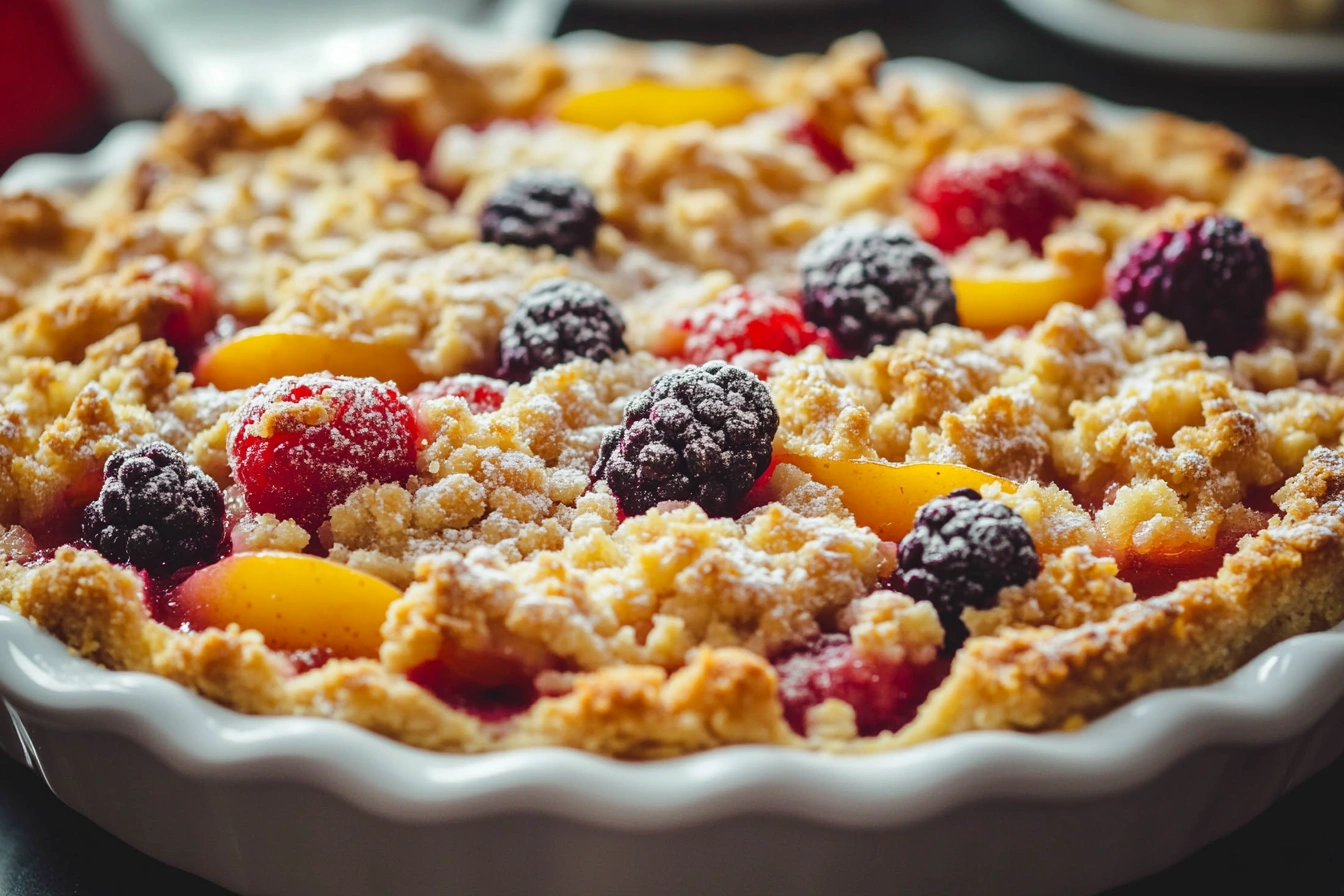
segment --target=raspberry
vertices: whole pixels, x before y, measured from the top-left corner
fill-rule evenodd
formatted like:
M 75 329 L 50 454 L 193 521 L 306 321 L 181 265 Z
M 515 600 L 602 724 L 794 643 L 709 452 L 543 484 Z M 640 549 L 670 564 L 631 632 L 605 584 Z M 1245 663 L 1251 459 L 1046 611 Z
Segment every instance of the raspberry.
M 725 291 L 711 303 L 695 309 L 673 324 L 688 333 L 680 356 L 692 364 L 702 364 L 712 360 L 730 360 L 745 351 L 777 352 L 787 355 L 794 355 L 820 338 L 816 328 L 805 321 L 799 304 L 771 292 L 737 286 Z
M 592 475 L 594 481 L 605 479 L 626 515 L 641 514 L 662 501 L 694 501 L 711 515 L 730 515 L 769 464 L 779 418 L 765 385 L 750 372 L 716 360 L 700 367 L 690 367 L 658 377 L 648 390 L 631 400 L 625 410 L 623 426 L 611 429 L 603 440 Z
M 1190 339 L 1204 341 L 1211 354 L 1229 355 L 1255 344 L 1262 335 L 1267 304 L 1274 291 L 1274 276 L 1268 251 L 1262 241 L 1233 217 L 1207 216 L 1179 230 L 1162 231 L 1145 240 L 1112 266 L 1110 291 L 1131 324 L 1139 324 L 1151 312 L 1182 323 Z
M 161 575 L 214 561 L 218 557 L 224 532 L 224 498 L 218 485 L 200 469 L 190 465 L 184 456 L 167 443 L 158 442 L 116 452 L 106 462 L 99 497 L 86 507 L 83 522 L 83 538 L 110 561 L 129 564 L 152 574 Z
M 1027 524 L 1014 510 L 998 502 L 983 500 L 973 489 L 961 489 L 930 501 L 918 510 L 912 531 L 903 538 L 898 547 L 898 567 L 892 586 L 918 600 L 929 600 L 937 609 L 945 631 L 945 647 L 956 648 L 966 639 L 968 633 L 960 618 L 963 608 L 987 609 L 994 605 L 1001 588 L 1026 584 L 1040 573 L 1040 561 Z
M 827 329 L 841 349 L 855 355 L 867 354 L 878 345 L 893 343 L 900 332 L 907 329 L 927 330 L 939 323 L 957 324 L 956 301 L 947 269 L 937 249 L 917 239 L 907 227 L 897 221 L 882 227 L 853 221 L 829 227 L 806 245 L 798 256 L 803 280 L 803 311 L 807 321 Z
M 946 674 L 947 664 L 942 660 L 923 666 L 862 655 L 854 649 L 848 636 L 841 634 L 826 634 L 805 647 L 775 659 L 779 696 L 784 709 L 785 718 L 795 732 L 804 736 L 807 710 L 827 699 L 841 699 L 854 709 L 858 733 L 862 736 L 873 736 L 882 732 L 899 730 L 912 719 L 928 694 Z
M 413 411 L 393 386 L 370 379 L 309 375 L 276 379 L 257 388 L 237 412 L 228 439 L 228 452 L 235 480 L 241 486 L 248 509 L 256 514 L 271 513 L 281 519 L 292 519 L 314 533 L 331 510 L 362 486 L 375 483 L 403 483 L 415 472 L 417 435 Z
M 927 211 L 925 238 L 947 253 L 955 250 L 973 238 L 1000 229 L 1012 240 L 1026 240 L 1037 252 L 1058 219 L 1073 217 L 1080 194 L 1077 178 L 1068 163 L 1049 152 L 994 149 L 973 153 L 953 153 L 932 162 L 914 183 L 913 196 Z
M 573 255 L 578 249 L 592 249 L 601 220 L 592 191 L 570 175 L 556 171 L 534 170 L 519 174 L 510 179 L 487 200 L 480 217 L 481 241 L 528 247 L 550 246 L 558 254 Z
M 624 339 L 625 325 L 619 310 L 601 290 L 585 281 L 557 278 L 541 282 L 526 292 L 506 320 L 500 336 L 500 378 L 516 382 L 527 382 L 537 370 L 548 368 L 579 358 L 602 361 L 627 348 Z
M 213 283 L 196 265 L 189 262 L 177 262 L 165 266 L 152 275 L 152 279 L 172 285 L 181 297 L 182 307 L 168 316 L 163 325 L 163 336 L 179 358 L 179 366 L 183 369 L 190 369 L 210 333 L 214 328 L 218 317 Z
M 421 384 L 406 397 L 415 409 L 427 401 L 452 396 L 465 399 L 472 414 L 482 414 L 496 411 L 502 406 L 509 383 L 489 377 L 472 374 L 461 374 Z
M 787 133 L 789 139 L 807 146 L 812 149 L 820 161 L 837 174 L 853 170 L 855 166 L 853 162 L 844 152 L 843 148 L 822 131 L 815 121 L 805 120 L 800 122 Z

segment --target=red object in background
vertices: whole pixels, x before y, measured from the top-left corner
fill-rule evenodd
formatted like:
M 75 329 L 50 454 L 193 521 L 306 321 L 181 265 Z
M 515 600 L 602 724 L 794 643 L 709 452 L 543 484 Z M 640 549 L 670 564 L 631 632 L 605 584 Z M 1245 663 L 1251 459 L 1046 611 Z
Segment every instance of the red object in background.
M 101 114 L 99 85 L 81 58 L 64 8 L 55 0 L 0 0 L 0 172 L 25 153 L 58 146 L 86 131 Z

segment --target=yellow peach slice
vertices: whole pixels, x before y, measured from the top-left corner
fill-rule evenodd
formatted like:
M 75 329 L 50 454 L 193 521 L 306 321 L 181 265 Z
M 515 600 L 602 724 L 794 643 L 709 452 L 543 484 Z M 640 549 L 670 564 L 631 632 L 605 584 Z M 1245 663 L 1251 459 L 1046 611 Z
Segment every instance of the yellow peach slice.
M 245 388 L 279 377 L 327 371 L 336 375 L 372 377 L 381 381 L 393 381 L 403 392 L 428 379 L 405 349 L 373 342 L 308 333 L 267 330 L 247 330 L 235 337 L 211 347 L 202 354 L 194 369 L 196 381 L 226 390 Z
M 744 87 L 728 84 L 705 86 L 672 85 L 651 80 L 638 80 L 619 86 L 573 95 L 563 102 L 554 113 L 558 120 L 610 131 L 626 123 L 665 127 L 696 121 L 705 121 L 717 127 L 735 124 L 764 107 L 756 95 Z
M 1100 258 L 1082 262 L 1073 268 L 1047 263 L 1031 266 L 1024 276 L 1000 275 L 991 279 L 963 276 L 953 277 L 953 288 L 956 295 L 958 315 L 962 326 L 992 333 L 1014 326 L 1028 327 L 1043 319 L 1054 304 L 1069 303 L 1089 307 L 1099 299 L 1103 291 L 1103 266 Z
M 286 651 L 326 648 L 339 657 L 376 657 L 382 641 L 381 628 L 389 605 L 402 596 L 398 589 L 380 579 L 324 559 L 307 555 L 276 552 L 239 553 L 195 573 L 181 585 L 176 598 L 193 630 L 232 624 L 261 633 L 270 648 Z
M 885 541 L 898 541 L 911 530 L 916 512 L 927 502 L 961 488 L 978 488 L 996 482 L 1006 491 L 1016 491 L 1016 483 L 966 466 L 935 463 L 895 464 L 871 460 L 831 460 L 791 454 L 775 454 L 776 461 L 795 466 L 807 473 L 817 482 L 840 489 L 843 502 L 854 516 L 856 523 L 871 529 Z
M 956 294 L 959 319 L 962 326 L 987 332 L 998 332 L 1012 326 L 1030 326 L 1045 317 L 1051 307 L 1065 302 L 1089 307 L 1100 294 L 1067 276 L 1028 280 L 954 280 L 953 287 Z

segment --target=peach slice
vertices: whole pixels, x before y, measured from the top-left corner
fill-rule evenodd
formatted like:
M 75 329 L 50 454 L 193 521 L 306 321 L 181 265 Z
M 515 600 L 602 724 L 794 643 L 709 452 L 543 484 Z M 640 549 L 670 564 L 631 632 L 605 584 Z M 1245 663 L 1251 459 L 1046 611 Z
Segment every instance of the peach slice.
M 1101 296 L 1104 289 L 1104 268 L 1101 258 L 1087 258 L 1072 267 L 1046 262 L 1032 265 L 1020 275 L 1000 275 L 990 279 L 966 276 L 954 277 L 953 284 L 961 326 L 994 333 L 1013 326 L 1029 327 L 1045 317 L 1052 306 L 1061 303 L 1071 303 L 1090 308 Z
M 884 541 L 898 541 L 911 530 L 916 512 L 928 501 L 962 488 L 978 488 L 996 482 L 1006 491 L 1016 491 L 1016 483 L 969 467 L 951 464 L 927 463 L 896 464 L 871 460 L 835 460 L 776 453 L 775 460 L 793 465 L 807 473 L 817 482 L 841 489 L 844 504 L 854 516 L 856 523 L 871 529 Z
M 613 130 L 626 123 L 665 127 L 696 121 L 705 121 L 717 127 L 736 124 L 764 106 L 757 96 L 746 88 L 731 84 L 704 86 L 673 85 L 651 80 L 638 80 L 619 86 L 573 95 L 563 102 L 554 113 L 558 120 L 605 130 Z
M 336 375 L 371 377 L 381 381 L 392 381 L 404 392 L 428 378 L 405 349 L 384 344 L 312 333 L 251 329 L 209 348 L 202 354 L 193 371 L 197 381 L 226 390 L 245 388 L 279 377 L 326 371 Z
M 261 632 L 270 648 L 290 652 L 324 647 L 337 657 L 376 657 L 382 642 L 381 627 L 390 604 L 402 596 L 401 591 L 380 579 L 324 559 L 307 555 L 276 552 L 236 554 L 191 575 L 179 588 L 176 597 L 190 628 L 224 627 L 230 623 Z

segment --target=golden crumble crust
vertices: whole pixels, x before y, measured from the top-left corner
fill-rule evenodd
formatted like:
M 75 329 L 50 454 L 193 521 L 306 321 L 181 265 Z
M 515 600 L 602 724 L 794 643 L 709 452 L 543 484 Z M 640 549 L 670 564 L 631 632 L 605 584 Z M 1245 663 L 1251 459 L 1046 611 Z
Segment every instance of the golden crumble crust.
M 622 758 L 654 758 L 749 742 L 842 752 L 890 749 L 970 729 L 1042 730 L 1073 727 L 1154 689 L 1216 680 L 1279 639 L 1344 620 L 1344 177 L 1326 161 L 1259 157 L 1226 128 L 1158 113 L 1112 122 L 1072 90 L 990 99 L 881 74 L 881 43 L 860 34 L 821 54 L 770 60 L 742 47 L 698 47 L 670 57 L 637 43 L 547 47 L 477 66 L 421 46 L 273 119 L 231 111 L 177 110 L 135 166 L 82 195 L 0 198 L 0 600 L 105 667 L 156 673 L 242 713 L 332 717 L 425 749 L 469 752 L 560 744 Z M 843 491 L 781 461 L 734 518 L 710 518 L 697 505 L 665 504 L 627 519 L 606 483 L 589 481 L 599 444 L 632 399 L 676 366 L 677 320 L 736 283 L 796 295 L 798 249 L 831 223 L 914 215 L 910 185 L 938 155 L 1001 146 L 1049 149 L 1073 164 L 1088 195 L 1035 253 L 997 233 L 977 238 L 947 259 L 954 278 L 1022 280 L 1101 270 L 1137 240 L 1218 211 L 1239 217 L 1268 244 L 1281 288 L 1269 306 L 1263 343 L 1230 359 L 1208 356 L 1178 323 L 1155 316 L 1130 327 L 1113 301 L 1055 305 L 1036 323 L 988 333 L 944 324 L 851 359 L 829 358 L 820 344 L 774 362 L 766 384 L 780 420 L 773 449 L 805 458 L 964 465 L 1013 481 L 979 488 L 1025 521 L 1040 559 L 1039 575 L 960 615 L 971 638 L 955 652 L 935 606 L 890 589 L 898 549 L 850 513 Z M 557 275 L 592 281 L 621 308 L 628 349 L 603 362 L 571 361 L 509 386 L 497 411 L 452 396 L 416 401 L 417 470 L 406 482 L 367 484 L 334 508 L 314 535 L 293 521 L 250 513 L 229 465 L 227 440 L 247 393 L 200 384 L 165 339 L 195 270 L 212 286 L 218 312 L 250 334 L 312 335 L 398 354 L 425 380 L 495 372 L 500 329 L 528 286 Z M 316 553 L 394 586 L 376 656 L 320 658 L 279 650 L 236 624 L 196 631 L 159 623 L 142 577 L 70 542 L 113 451 L 166 440 L 222 486 L 232 552 Z M 904 728 L 864 737 L 860 709 L 832 696 L 791 720 L 780 660 L 825 638 L 847 639 L 856 659 L 943 677 Z M 506 177 L 531 166 L 566 170 L 592 188 L 604 220 L 593 248 L 572 255 L 479 242 L 478 211 Z M 764 108 L 739 123 L 593 128 L 555 116 L 571 95 L 645 78 L 747 88 Z M 534 692 L 515 712 L 492 716 L 438 692 L 420 675 L 447 656 L 489 680 L 502 666 L 524 672 Z M 837 172 L 797 135 L 801 123 L 843 152 L 853 168 Z M 316 402 L 259 418 L 257 435 L 326 413 Z M 1144 563 L 1166 573 L 1140 588 Z

